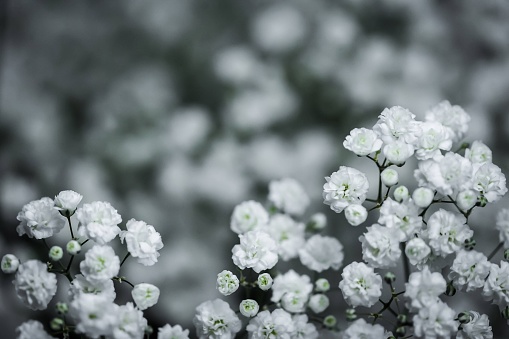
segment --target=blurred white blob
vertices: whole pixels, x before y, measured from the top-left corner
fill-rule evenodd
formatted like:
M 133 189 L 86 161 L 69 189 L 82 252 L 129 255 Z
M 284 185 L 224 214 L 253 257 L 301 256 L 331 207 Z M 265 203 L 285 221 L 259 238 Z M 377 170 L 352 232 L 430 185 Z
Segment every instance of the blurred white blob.
M 232 46 L 218 52 L 215 56 L 213 62 L 213 69 L 216 75 L 223 81 L 236 85 L 240 85 L 252 82 L 259 74 L 263 67 L 251 48 L 247 46 Z
M 3 177 L 0 183 L 0 200 L 1 212 L 5 217 L 6 220 L 11 220 L 13 215 L 16 216 L 23 206 L 29 202 L 37 199 L 39 195 L 37 188 L 25 179 L 17 177 L 13 175 L 8 175 Z
M 186 153 L 192 151 L 201 144 L 202 144 L 212 128 L 212 123 L 208 113 L 203 107 L 185 107 L 176 110 L 169 118 L 164 127 L 161 141 L 162 147 L 170 150 L 171 151 L 178 151 Z

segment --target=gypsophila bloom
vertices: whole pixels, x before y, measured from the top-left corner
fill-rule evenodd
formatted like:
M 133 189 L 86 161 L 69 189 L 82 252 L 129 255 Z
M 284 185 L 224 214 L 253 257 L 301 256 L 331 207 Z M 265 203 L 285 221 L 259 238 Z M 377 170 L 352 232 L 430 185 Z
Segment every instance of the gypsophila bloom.
M 413 320 L 415 335 L 429 339 L 442 338 L 446 339 L 450 337 L 452 333 L 456 333 L 459 324 L 455 319 L 456 315 L 455 311 L 448 307 L 449 306 L 438 299 L 426 307 L 421 308 L 417 314 L 413 318 Z
M 405 284 L 406 290 L 404 295 L 409 299 L 409 304 L 414 310 L 428 307 L 432 304 L 435 303 L 439 296 L 446 291 L 446 281 L 440 273 L 436 272 L 432 273 L 427 266 L 424 266 L 423 270 L 410 274 L 408 282 Z
M 360 236 L 359 240 L 362 244 L 363 260 L 365 261 L 371 266 L 375 268 L 385 268 L 394 267 L 397 263 L 401 255 L 401 250 L 399 244 L 399 230 L 395 228 L 390 228 L 382 226 L 378 224 L 375 224 L 370 227 L 367 227 L 367 232 Z
M 292 319 L 294 326 L 294 330 L 290 338 L 300 339 L 298 338 L 305 339 L 316 339 L 319 335 L 317 330 L 314 324 L 310 323 L 307 315 L 305 314 L 292 315 Z
M 465 158 L 469 159 L 473 163 L 479 163 L 492 162 L 492 152 L 490 148 L 486 145 L 480 141 L 474 141 L 469 148 L 465 149 Z
M 277 214 L 271 217 L 269 224 L 265 231 L 278 243 L 278 253 L 281 259 L 287 261 L 293 258 L 297 257 L 299 249 L 303 247 L 305 243 L 305 225 L 302 223 L 298 223 L 289 216 L 284 214 Z
M 246 300 L 242 300 L 239 306 L 240 313 L 245 316 L 247 317 L 251 317 L 255 316 L 258 312 L 259 310 L 259 306 L 257 302 L 255 300 L 251 299 L 244 299 Z
M 433 250 L 434 253 L 443 257 L 458 251 L 462 248 L 465 241 L 473 236 L 473 231 L 469 228 L 463 215 L 441 209 L 432 214 L 428 220 L 428 233 L 429 245 Z
M 361 262 L 361 263 L 353 262 L 344 268 L 342 275 L 342 279 L 339 284 L 339 288 L 341 289 L 345 301 L 352 307 L 361 306 L 370 307 L 376 303 L 381 295 L 382 279 L 379 275 L 374 272 L 374 269 Z
M 189 330 L 183 330 L 181 326 L 179 325 L 171 326 L 167 324 L 162 327 L 159 328 L 158 332 L 157 339 L 189 339 Z
M 99 295 L 103 298 L 113 302 L 116 296 L 113 281 L 110 279 L 105 280 L 92 283 L 85 279 L 84 275 L 76 275 L 72 282 L 70 286 L 69 293 L 69 301 L 71 302 L 82 294 L 88 294 Z
M 260 274 L 257 279 L 257 284 L 260 289 L 265 291 L 270 289 L 272 287 L 273 281 L 272 277 L 267 273 L 262 273 L 264 274 Z
M 126 226 L 127 230 L 120 232 L 119 236 L 122 243 L 126 242 L 128 250 L 131 256 L 136 257 L 138 262 L 139 263 L 145 266 L 152 266 L 157 262 L 160 255 L 158 251 L 164 247 L 160 235 L 151 224 L 149 225 L 142 221 L 139 221 L 132 219 L 127 222 Z
M 71 255 L 77 255 L 81 250 L 81 246 L 79 242 L 75 240 L 71 240 L 66 244 L 66 248 L 67 252 Z
M 468 124 L 471 118 L 460 106 L 456 105 L 451 105 L 449 101 L 446 100 L 441 102 L 427 111 L 425 117 L 426 121 L 435 121 L 440 123 L 448 128 L 452 139 L 454 142 L 459 141 L 468 130 Z
M 140 310 L 134 307 L 133 303 L 130 302 L 125 305 L 118 307 L 116 314 L 117 320 L 116 325 L 113 329 L 112 337 L 115 339 L 124 339 L 137 338 L 142 339 L 145 333 L 145 329 L 148 325 L 147 321 L 143 316 L 143 312 Z
M 309 221 L 308 224 L 311 229 L 316 230 L 321 230 L 326 227 L 327 223 L 327 219 L 324 213 L 316 213 L 311 216 Z
M 44 310 L 55 294 L 57 290 L 57 282 L 56 275 L 47 271 L 47 265 L 40 261 L 36 260 L 29 260 L 19 266 L 17 273 L 13 282 L 18 298 L 28 307 L 33 310 Z
M 94 245 L 85 255 L 85 259 L 80 264 L 80 270 L 87 280 L 93 283 L 97 283 L 112 278 L 118 274 L 120 267 L 120 261 L 111 247 L 106 245 Z
M 305 304 L 308 300 L 313 288 L 313 286 L 308 275 L 298 275 L 294 270 L 290 270 L 284 274 L 278 275 L 274 280 L 272 288 L 273 293 L 270 301 L 277 302 L 282 301 L 284 307 L 287 311 L 294 312 L 303 312 L 305 308 Z
M 282 309 L 275 309 L 272 313 L 269 311 L 263 311 L 250 321 L 246 328 L 250 339 L 264 339 L 268 338 L 275 339 L 291 339 L 292 334 L 294 331 L 294 324 L 291 315 Z
M 448 151 L 452 148 L 452 135 L 450 134 L 450 130 L 439 122 L 433 121 L 428 122 L 422 122 L 420 126 L 422 133 L 416 143 L 416 158 L 419 160 L 434 159 L 438 159 L 442 156 L 441 150 Z
M 374 131 L 366 128 L 354 128 L 346 138 L 343 144 L 344 147 L 359 156 L 365 156 L 380 150 L 383 143 L 382 141 Z
M 347 206 L 344 211 L 345 213 L 345 217 L 349 224 L 353 226 L 357 226 L 363 223 L 367 219 L 368 213 L 365 207 L 361 205 L 357 204 L 354 204 Z
M 504 196 L 507 191 L 506 182 L 506 178 L 499 167 L 492 163 L 487 162 L 482 164 L 474 164 L 474 168 L 473 170 L 474 174 L 472 179 L 473 183 L 473 189 L 477 191 L 485 197 L 488 202 L 494 202 L 500 199 L 500 197 Z
M 393 186 L 397 184 L 399 179 L 399 176 L 397 171 L 391 168 L 387 168 L 382 171 L 380 175 L 382 182 L 385 186 L 389 187 Z
M 53 200 L 47 197 L 45 197 L 38 200 L 33 201 L 23 206 L 22 211 L 18 213 L 17 218 L 20 223 L 16 229 L 19 236 L 26 234 L 29 238 L 44 239 L 52 236 L 60 231 L 65 225 L 65 220 L 55 208 Z
M 324 311 L 328 308 L 329 304 L 330 304 L 329 299 L 325 294 L 314 294 L 309 300 L 308 307 L 316 313 L 320 313 Z
M 489 324 L 489 317 L 485 314 L 480 315 L 478 312 L 472 311 L 466 312 L 470 317 L 470 321 L 461 325 L 460 330 L 457 335 L 455 339 L 492 339 L 493 337 L 492 328 Z
M 414 153 L 414 147 L 410 144 L 408 144 L 402 141 L 395 141 L 383 147 L 383 153 L 389 162 L 396 165 L 401 165 L 405 163 Z
M 337 270 L 342 265 L 344 257 L 343 251 L 343 247 L 339 241 L 335 238 L 317 234 L 309 238 L 305 244 L 304 248 L 300 249 L 298 253 L 299 253 L 300 260 L 303 265 L 314 271 L 321 272 L 330 268 Z
M 236 206 L 231 217 L 230 226 L 231 230 L 238 234 L 242 234 L 255 229 L 259 229 L 264 228 L 267 224 L 269 220 L 269 216 L 267 212 L 263 206 L 259 203 L 255 201 L 246 201 Z
M 44 329 L 43 324 L 38 321 L 33 320 L 29 320 L 16 327 L 17 339 L 56 339 L 48 334 Z
M 307 194 L 302 187 L 296 180 L 289 178 L 285 178 L 278 181 L 271 181 L 269 184 L 269 194 L 268 199 L 279 209 L 289 214 L 299 216 L 303 214 L 310 203 L 310 200 Z
M 159 288 L 151 284 L 145 283 L 142 283 L 135 285 L 131 292 L 132 297 L 137 306 L 140 310 L 144 310 L 157 304 L 160 294 Z
M 232 249 L 232 259 L 235 265 L 241 269 L 252 268 L 257 273 L 275 266 L 278 261 L 278 246 L 276 242 L 268 233 L 258 230 L 254 230 L 239 236 L 240 240 L 240 244 L 235 245 Z
M 97 201 L 89 204 L 85 204 L 80 208 L 76 212 L 79 223 L 78 234 L 82 237 L 86 237 L 94 241 L 99 244 L 103 245 L 111 241 L 120 233 L 120 229 L 117 225 L 122 221 L 121 217 L 109 202 L 103 202 Z
M 84 334 L 92 338 L 97 338 L 100 336 L 105 336 L 112 335 L 115 327 L 118 321 L 117 314 L 119 306 L 115 304 L 110 300 L 102 295 L 88 294 L 79 294 L 69 305 L 69 313 L 76 325 L 76 332 Z
M 365 174 L 353 168 L 344 166 L 340 166 L 339 170 L 331 174 L 331 176 L 326 178 L 326 183 L 323 187 L 323 198 L 325 204 L 330 205 L 331 209 L 337 213 L 342 212 L 349 204 L 361 204 L 365 201 L 369 186 L 367 178 Z
M 76 210 L 78 205 L 81 201 L 83 197 L 82 195 L 78 193 L 71 190 L 61 191 L 55 198 L 54 201 L 55 208 L 59 211 L 65 216 L 69 216 L 73 215 Z
M 478 195 L 475 191 L 468 189 L 470 190 L 464 190 L 459 192 L 455 200 L 457 205 L 461 210 L 466 211 L 467 211 L 476 205 L 478 199 Z
M 496 221 L 496 227 L 499 232 L 499 238 L 501 242 L 504 242 L 504 246 L 505 248 L 509 248 L 509 209 L 505 208 L 500 210 L 497 214 Z
M 501 261 L 500 266 L 495 264 L 491 264 L 490 272 L 484 286 L 482 294 L 485 300 L 491 300 L 493 304 L 498 305 L 501 310 L 509 305 L 509 263 L 505 261 Z
M 347 328 L 343 334 L 343 339 L 357 339 L 361 338 L 366 339 L 382 339 L 387 337 L 385 334 L 385 329 L 381 325 L 377 324 L 371 325 L 373 324 L 369 324 L 362 318 L 355 321 Z
M 1 268 L 4 273 L 9 274 L 15 273 L 18 269 L 20 262 L 18 258 L 15 255 L 11 254 L 7 254 L 2 257 L 1 264 Z
M 398 230 L 398 237 L 399 241 L 406 241 L 410 239 L 422 229 L 422 218 L 419 214 L 419 210 L 412 200 L 407 200 L 404 202 L 399 203 L 388 197 L 383 203 L 380 209 L 380 215 L 377 223 L 384 225 L 388 228 L 392 228 Z
M 410 263 L 415 266 L 424 264 L 427 260 L 431 252 L 431 248 L 427 245 L 425 241 L 420 238 L 411 238 L 406 244 L 405 249 L 405 253 Z
M 328 280 L 324 278 L 320 278 L 315 281 L 315 290 L 319 292 L 327 292 L 330 288 L 330 284 Z
M 60 260 L 63 256 L 63 251 L 61 247 L 59 246 L 52 246 L 49 251 L 48 255 L 49 257 L 52 261 L 56 261 Z
M 454 286 L 461 290 L 466 284 L 466 292 L 476 289 L 484 287 L 485 280 L 490 271 L 491 265 L 484 254 L 473 250 L 472 251 L 461 250 L 457 254 L 455 259 L 451 267 L 451 271 L 449 274 L 449 279 L 453 281 Z
M 213 339 L 229 339 L 234 338 L 236 334 L 240 331 L 242 323 L 235 313 L 230 307 L 229 304 L 219 299 L 214 300 L 204 302 L 196 308 L 196 314 L 193 320 L 199 338 L 204 339 L 208 338 Z
M 224 295 L 225 296 L 227 296 L 233 293 L 238 289 L 239 285 L 239 280 L 236 275 L 232 273 L 233 272 L 226 270 L 224 270 L 217 275 L 217 279 L 216 286 L 220 293 Z
M 416 205 L 421 208 L 425 208 L 429 206 L 432 202 L 434 197 L 434 193 L 431 189 L 424 187 L 420 187 L 416 189 L 415 189 L 413 193 L 412 194 L 412 198 L 415 204 Z
M 415 115 L 403 107 L 397 106 L 389 108 L 385 108 L 379 116 L 378 122 L 374 125 L 373 129 L 380 137 L 385 144 L 390 144 L 399 141 L 409 144 L 413 144 L 421 133 L 419 123 L 415 119 Z
M 407 187 L 403 185 L 399 186 L 394 190 L 394 199 L 399 202 L 402 202 L 408 200 L 409 196 L 409 192 Z

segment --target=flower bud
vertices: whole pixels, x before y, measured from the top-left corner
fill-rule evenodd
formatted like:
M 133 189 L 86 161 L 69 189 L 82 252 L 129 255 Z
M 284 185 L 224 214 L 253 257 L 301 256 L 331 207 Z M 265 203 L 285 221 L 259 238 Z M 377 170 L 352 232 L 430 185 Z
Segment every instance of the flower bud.
M 408 200 L 409 196 L 409 192 L 407 187 L 403 185 L 401 185 L 396 188 L 393 194 L 396 201 L 400 202 Z
M 477 195 L 475 191 L 471 190 L 466 190 L 459 192 L 456 198 L 456 203 L 461 210 L 466 211 L 467 211 L 476 205 L 477 201 Z
M 58 313 L 61 314 L 65 315 L 68 311 L 68 305 L 66 303 L 62 302 L 57 302 L 56 307 Z
M 325 214 L 321 213 L 316 213 L 311 216 L 311 217 L 307 225 L 307 229 L 312 231 L 316 231 L 321 230 L 326 227 L 327 221 Z
M 345 216 L 349 224 L 353 226 L 357 226 L 364 222 L 367 218 L 368 213 L 367 212 L 366 207 L 365 209 L 362 205 L 356 204 L 351 204 L 346 207 L 344 211 L 345 212 Z
M 316 294 L 312 296 L 311 297 L 308 304 L 309 308 L 315 313 L 320 313 L 326 310 L 330 304 L 329 299 L 326 295 L 322 294 Z
M 329 315 L 324 318 L 323 323 L 325 326 L 330 328 L 335 326 L 337 322 L 336 318 L 332 315 Z
M 418 207 L 425 208 L 429 206 L 433 200 L 434 196 L 434 192 L 431 189 L 423 187 L 419 187 L 413 192 L 412 197 L 415 203 Z
M 240 311 L 241 314 L 247 317 L 251 317 L 255 316 L 258 312 L 259 310 L 259 306 L 257 302 L 255 300 L 251 299 L 246 299 L 241 302 L 239 307 Z
M 319 292 L 327 292 L 330 288 L 330 284 L 328 280 L 324 278 L 319 278 L 321 279 L 316 280 L 315 285 L 315 290 Z
M 397 316 L 397 320 L 398 324 L 403 325 L 407 323 L 408 318 L 406 314 L 400 314 Z
M 140 310 L 144 310 L 154 305 L 158 302 L 160 291 L 157 287 L 151 284 L 145 283 L 141 283 L 136 285 L 135 285 L 131 292 L 132 297 L 136 305 Z
M 53 318 L 51 322 L 50 321 L 50 326 L 52 330 L 57 331 L 61 329 L 64 325 L 65 323 L 63 319 L 59 318 Z
M 479 197 L 479 201 L 478 205 L 481 207 L 485 207 L 488 202 L 487 198 L 483 195 L 481 195 L 480 199 Z
M 49 258 L 53 261 L 59 261 L 63 256 L 63 249 L 59 246 L 52 246 L 50 250 L 49 251 Z
M 397 328 L 395 332 L 398 336 L 399 337 L 400 337 L 404 336 L 406 332 L 406 328 L 403 326 L 401 326 Z
M 217 282 L 216 284 L 217 288 L 222 295 L 227 296 L 233 293 L 238 289 L 239 285 L 239 280 L 236 275 L 232 273 L 233 272 L 226 270 L 221 271 L 217 276 Z
M 464 243 L 464 248 L 469 251 L 473 250 L 476 244 L 476 241 L 472 238 L 468 239 L 466 239 Z
M 81 246 L 78 241 L 74 240 L 72 240 L 68 242 L 66 246 L 66 251 L 71 255 L 77 255 L 81 250 Z
M 470 322 L 471 321 L 471 317 L 469 313 L 470 312 L 462 312 L 458 314 L 458 320 L 461 324 L 465 324 Z
M 452 281 L 447 284 L 445 295 L 446 294 L 448 296 L 453 296 L 455 295 L 457 290 L 456 289 L 452 283 Z
M 72 216 L 76 210 L 77 206 L 82 201 L 83 196 L 71 190 L 61 191 L 55 198 L 54 201 L 55 207 L 63 216 L 68 217 Z
M 273 281 L 272 277 L 267 273 L 263 273 L 258 276 L 257 283 L 258 286 L 261 290 L 266 291 L 270 289 L 272 285 Z
M 384 277 L 384 281 L 388 284 L 392 284 L 396 279 L 396 276 L 391 272 L 387 272 Z
M 350 308 L 348 309 L 347 309 L 345 313 L 346 313 L 346 317 L 347 321 L 352 321 L 356 319 L 357 317 L 355 309 L 351 308 Z
M 395 169 L 387 168 L 381 172 L 381 179 L 383 184 L 388 187 L 391 187 L 397 184 L 399 179 L 398 173 Z
M 509 249 L 506 249 L 504 252 L 504 259 L 507 261 L 509 261 Z
M 7 254 L 5 255 L 4 255 L 1 261 L 1 268 L 3 272 L 7 274 L 11 274 L 16 272 L 18 268 L 20 263 L 18 258 L 15 255 L 11 254 Z

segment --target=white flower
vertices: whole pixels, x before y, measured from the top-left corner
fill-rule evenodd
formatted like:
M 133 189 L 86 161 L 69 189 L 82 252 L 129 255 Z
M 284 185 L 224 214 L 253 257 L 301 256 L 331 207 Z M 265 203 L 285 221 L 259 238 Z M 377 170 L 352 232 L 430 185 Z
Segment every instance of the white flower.
M 76 332 L 84 334 L 92 338 L 97 338 L 100 336 L 107 336 L 113 334 L 113 330 L 117 324 L 117 313 L 119 307 L 110 300 L 102 295 L 88 294 L 79 294 L 69 305 L 69 313 L 73 319 L 76 325 Z
M 283 301 L 283 307 L 290 312 L 303 312 L 305 308 L 305 304 L 308 300 L 313 288 L 313 286 L 308 275 L 299 276 L 294 270 L 289 270 L 289 271 L 276 277 L 272 287 L 273 295 L 272 293 L 271 301 L 276 302 Z
M 373 130 L 378 134 L 385 144 L 390 144 L 397 141 L 401 141 L 407 144 L 413 144 L 417 139 L 420 133 L 419 123 L 415 119 L 415 115 L 406 109 L 399 106 L 395 106 L 390 108 L 385 108 L 383 112 L 380 114 L 378 122 L 374 125 Z
M 397 171 L 391 168 L 386 168 L 381 172 L 380 176 L 383 184 L 388 187 L 391 187 L 397 184 L 399 179 L 399 176 Z
M 203 302 L 196 309 L 196 314 L 193 320 L 193 322 L 196 328 L 198 337 L 201 339 L 211 338 L 212 339 L 232 339 L 241 329 L 241 321 L 230 307 L 229 304 L 219 299 L 215 299 L 215 300 Z
M 504 242 L 504 246 L 505 248 L 509 248 L 509 208 L 503 208 L 497 213 L 496 222 L 496 228 L 499 232 L 499 238 L 501 242 Z
M 440 209 L 432 215 L 430 217 L 427 224 L 429 245 L 437 255 L 444 257 L 452 253 L 457 252 L 463 247 L 465 240 L 469 239 L 473 236 L 473 232 L 465 222 L 466 220 L 464 216 L 460 214 L 447 211 L 443 209 Z
M 287 261 L 293 258 L 297 257 L 299 249 L 303 247 L 305 243 L 305 225 L 302 223 L 298 223 L 289 216 L 284 214 L 277 214 L 271 217 L 268 227 L 264 230 L 278 243 L 278 253 L 281 259 Z
M 413 310 L 417 310 L 428 307 L 436 302 L 439 296 L 446 291 L 446 281 L 440 273 L 436 272 L 432 273 L 426 265 L 422 271 L 414 272 L 410 274 L 408 282 L 405 284 L 406 290 L 404 294 L 409 300 L 409 304 Z
M 278 246 L 276 242 L 268 233 L 258 230 L 254 230 L 239 236 L 240 240 L 240 244 L 235 245 L 232 249 L 232 258 L 235 265 L 241 269 L 252 268 L 257 273 L 275 266 L 278 261 Z
M 301 263 L 305 266 L 314 271 L 321 272 L 330 268 L 337 270 L 342 265 L 344 257 L 343 251 L 343 247 L 339 241 L 335 238 L 317 234 L 309 238 L 303 248 L 299 250 L 299 255 Z
M 473 189 L 479 192 L 486 198 L 488 202 L 494 202 L 500 199 L 500 197 L 504 196 L 507 191 L 506 182 L 506 178 L 499 167 L 492 163 L 485 163 L 481 164 L 474 164 L 474 174 L 472 179 L 473 183 Z
M 327 223 L 327 219 L 324 213 L 314 213 L 310 218 L 308 225 L 311 229 L 317 230 L 321 230 L 326 227 Z
M 450 338 L 452 333 L 456 333 L 459 325 L 455 319 L 456 315 L 455 311 L 451 309 L 448 305 L 437 299 L 437 300 L 426 307 L 421 308 L 418 313 L 413 317 L 413 321 L 415 334 L 419 337 L 424 337 L 427 339 L 432 339 L 441 338 L 445 339 Z
M 443 101 L 438 104 L 427 111 L 425 117 L 426 121 L 435 121 L 440 123 L 448 128 L 452 139 L 455 142 L 461 140 L 463 136 L 468 130 L 468 124 L 470 120 L 470 117 L 460 106 L 456 105 L 452 106 L 448 101 Z
M 57 290 L 57 283 L 56 274 L 48 272 L 47 265 L 40 261 L 36 260 L 29 260 L 19 266 L 17 273 L 13 282 L 18 298 L 28 307 L 33 310 L 44 310 L 55 294 Z
M 482 288 L 490 271 L 491 265 L 484 254 L 473 250 L 469 251 L 461 250 L 458 253 L 451 267 L 451 271 L 448 276 L 453 282 L 454 286 L 461 290 L 465 285 L 467 286 L 466 291 L 468 292 L 475 289 Z
M 315 281 L 315 290 L 319 292 L 327 292 L 330 288 L 330 284 L 328 280 L 324 278 L 320 278 Z
M 269 184 L 269 194 L 268 199 L 279 209 L 289 214 L 299 216 L 303 214 L 310 203 L 310 200 L 307 194 L 302 187 L 296 180 L 289 178 L 285 178 L 278 181 L 271 181 Z
M 360 306 L 371 307 L 376 303 L 381 295 L 382 279 L 379 275 L 374 272 L 374 269 L 361 262 L 362 263 L 354 262 L 345 267 L 342 274 L 342 279 L 339 284 L 339 288 L 341 289 L 345 301 L 352 307 Z
M 465 149 L 465 158 L 469 159 L 473 163 L 479 163 L 492 162 L 492 152 L 490 148 L 486 145 L 480 141 L 474 141 L 469 148 Z
M 292 316 L 292 320 L 294 325 L 294 330 L 290 338 L 300 339 L 298 338 L 305 339 L 315 339 L 319 337 L 319 334 L 314 324 L 310 323 L 306 314 L 298 314 Z
M 111 247 L 106 245 L 94 245 L 85 255 L 85 259 L 80 264 L 80 269 L 85 278 L 92 283 L 99 283 L 102 281 L 110 279 L 118 274 L 120 267 L 120 261 Z
M 265 291 L 270 289 L 272 287 L 273 281 L 272 277 L 267 273 L 262 273 L 264 274 L 260 274 L 257 279 L 257 284 L 260 289 Z
M 420 160 L 433 159 L 431 158 L 439 159 L 442 155 L 440 150 L 448 151 L 452 148 L 452 135 L 450 134 L 450 130 L 439 122 L 430 121 L 428 122 L 422 122 L 420 126 L 422 133 L 416 143 L 416 158 Z
M 127 222 L 126 226 L 127 230 L 120 232 L 119 236 L 122 243 L 126 242 L 129 253 L 134 257 L 138 258 L 137 262 L 145 266 L 152 266 L 157 262 L 160 255 L 158 251 L 163 247 L 163 245 L 160 234 L 156 231 L 152 225 L 147 225 L 145 222 L 132 219 Z
M 432 202 L 434 197 L 434 193 L 431 189 L 424 187 L 417 187 L 412 194 L 412 198 L 415 204 L 416 205 L 421 208 L 425 208 L 429 206 Z
M 470 321 L 461 325 L 460 330 L 457 335 L 455 339 L 492 339 L 493 337 L 492 328 L 489 324 L 489 317 L 485 314 L 480 315 L 478 312 L 472 311 L 466 312 L 470 317 Z
M 357 226 L 363 223 L 367 219 L 368 213 L 365 207 L 361 205 L 357 204 L 353 204 L 347 206 L 344 211 L 345 213 L 345 217 L 350 225 L 355 226 Z
M 346 138 L 346 139 L 343 143 L 344 147 L 359 156 L 365 156 L 380 150 L 383 143 L 376 133 L 372 130 L 364 128 L 354 128 L 350 133 Z
M 414 147 L 410 144 L 398 140 L 384 146 L 383 151 L 384 155 L 390 163 L 397 165 L 401 165 L 405 163 L 414 153 Z
M 151 284 L 145 283 L 142 283 L 135 285 L 131 292 L 132 297 L 137 306 L 140 310 L 144 310 L 157 304 L 160 294 L 159 288 Z
M 459 192 L 455 200 L 459 208 L 464 211 L 467 211 L 476 205 L 478 199 L 478 195 L 477 192 L 470 189 L 466 190 L 464 190 Z
M 239 306 L 240 313 L 245 316 L 248 317 L 252 317 L 254 316 L 258 313 L 259 309 L 259 305 L 258 304 L 255 300 L 251 299 L 246 299 L 242 300 Z
M 343 334 L 343 339 L 357 339 L 361 338 L 366 339 L 381 339 L 386 338 L 385 333 L 385 329 L 381 325 L 377 324 L 372 325 L 368 323 L 362 318 L 355 321 L 347 328 Z
M 328 308 L 329 304 L 330 304 L 329 299 L 325 294 L 314 294 L 309 300 L 308 307 L 316 313 L 320 313 L 324 311 Z
M 493 304 L 497 304 L 501 310 L 509 305 L 509 294 L 506 292 L 509 291 L 509 263 L 505 261 L 501 261 L 500 266 L 495 264 L 491 264 L 490 272 L 484 286 L 482 294 L 485 300 L 492 300 Z
M 401 256 L 401 250 L 399 246 L 399 230 L 395 228 L 390 228 L 382 226 L 378 224 L 374 224 L 370 227 L 367 227 L 367 232 L 360 236 L 359 240 L 362 244 L 363 260 L 365 261 L 371 266 L 375 268 L 387 268 L 395 266 Z
M 337 213 L 342 212 L 344 208 L 351 204 L 361 204 L 365 201 L 369 186 L 367 178 L 365 174 L 353 168 L 344 166 L 340 166 L 339 170 L 331 174 L 331 176 L 326 178 L 326 183 L 323 187 L 323 193 L 324 203 L 331 206 L 331 209 Z
M 110 204 L 109 202 L 103 202 L 97 201 L 89 204 L 85 204 L 80 208 L 76 212 L 79 223 L 78 234 L 82 237 L 86 237 L 94 241 L 99 244 L 103 245 L 114 239 L 119 234 L 120 229 L 117 225 L 122 221 L 121 217 L 117 212 Z
M 82 195 L 78 193 L 71 190 L 65 190 L 67 191 L 62 191 L 55 197 L 54 202 L 55 208 L 61 212 L 64 215 L 69 217 L 74 214 L 78 205 L 81 201 L 83 197 Z
M 43 324 L 38 321 L 30 320 L 23 323 L 16 328 L 17 339 L 55 339 L 55 337 L 50 336 L 44 329 Z
M 143 312 L 135 307 L 131 302 L 130 302 L 125 305 L 118 307 L 116 314 L 117 320 L 116 325 L 113 329 L 112 338 L 117 339 L 126 339 L 137 338 L 142 339 L 145 333 L 145 329 L 147 326 L 147 320 L 143 316 Z
M 66 248 L 67 252 L 71 255 L 77 255 L 81 250 L 81 246 L 79 242 L 75 240 L 71 240 L 66 244 Z
M 425 241 L 420 238 L 412 238 L 406 243 L 405 252 L 406 255 L 412 265 L 421 265 L 425 263 L 431 253 L 431 248 L 427 245 Z
M 404 202 L 397 202 L 388 197 L 382 205 L 380 209 L 380 215 L 377 223 L 384 225 L 388 228 L 392 228 L 398 230 L 398 237 L 399 241 L 406 241 L 410 239 L 422 229 L 422 217 L 419 216 L 419 212 L 417 207 L 412 200 L 407 200 Z
M 69 293 L 69 299 L 71 302 L 82 294 L 88 294 L 99 295 L 103 298 L 113 302 L 116 296 L 113 281 L 110 279 L 96 282 L 92 283 L 85 279 L 84 275 L 76 275 L 72 282 L 70 286 Z
M 54 261 L 59 261 L 63 256 L 63 249 L 59 246 L 52 246 L 49 251 L 48 255 L 51 260 Z
M 233 272 L 226 270 L 224 270 L 217 275 L 217 279 L 216 286 L 220 293 L 224 295 L 225 296 L 227 296 L 233 293 L 238 289 L 239 285 L 239 280 L 236 275 L 232 273 Z
M 261 311 L 255 318 L 251 319 L 246 328 L 250 339 L 264 339 L 268 338 L 279 339 L 290 339 L 295 328 L 290 314 L 281 309 L 275 309 L 272 313 L 269 311 Z
M 255 229 L 259 229 L 264 228 L 267 224 L 269 220 L 269 216 L 267 212 L 261 204 L 255 201 L 245 201 L 235 207 L 231 219 L 230 226 L 233 231 L 238 234 L 242 234 Z
M 65 225 L 65 220 L 55 208 L 53 200 L 47 197 L 41 198 L 43 199 L 33 201 L 23 206 L 22 211 L 18 213 L 17 218 L 20 223 L 16 229 L 19 236 L 26 234 L 29 238 L 44 239 L 52 236 L 60 231 Z
M 9 274 L 15 273 L 18 269 L 20 262 L 18 258 L 15 255 L 11 254 L 7 254 L 2 257 L 1 264 L 1 268 L 4 273 Z
M 409 196 L 409 191 L 407 187 L 403 185 L 399 186 L 394 190 L 394 199 L 399 202 L 402 202 L 408 200 Z
M 159 328 L 158 333 L 157 339 L 189 339 L 189 330 L 183 330 L 181 326 L 179 325 L 171 326 L 167 324 L 162 327 Z

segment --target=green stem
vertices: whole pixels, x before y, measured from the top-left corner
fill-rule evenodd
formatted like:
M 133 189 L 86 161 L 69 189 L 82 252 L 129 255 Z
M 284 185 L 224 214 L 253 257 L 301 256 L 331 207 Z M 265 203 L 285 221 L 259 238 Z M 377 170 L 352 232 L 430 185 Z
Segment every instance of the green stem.
M 490 254 L 488 257 L 488 261 L 492 259 L 498 251 L 502 248 L 504 243 L 502 242 L 500 242 L 497 246 Z
M 405 250 L 404 243 L 401 243 L 400 245 L 402 253 L 403 262 L 403 266 L 405 277 L 405 282 L 407 282 L 409 281 L 410 271 L 410 267 L 408 258 L 406 255 Z
M 122 266 L 127 259 L 130 255 L 130 252 L 127 252 L 127 253 L 120 264 L 120 267 L 122 267 Z
M 67 218 L 68 222 L 71 235 L 72 239 L 75 239 L 73 232 L 71 221 L 71 217 L 69 216 L 67 216 Z

